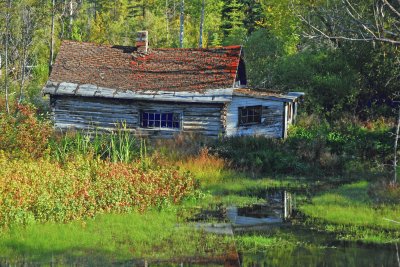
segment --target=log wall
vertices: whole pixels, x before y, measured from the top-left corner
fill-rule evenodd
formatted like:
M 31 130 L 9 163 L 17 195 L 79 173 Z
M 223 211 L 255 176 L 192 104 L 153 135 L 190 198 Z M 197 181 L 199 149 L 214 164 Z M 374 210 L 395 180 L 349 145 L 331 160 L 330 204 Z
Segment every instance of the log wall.
M 56 129 L 63 131 L 71 130 L 72 129 L 104 132 L 114 130 L 117 124 L 122 122 L 126 123 L 127 129 L 138 135 L 145 136 L 169 138 L 180 132 L 191 133 L 197 133 L 212 137 L 216 137 L 224 132 L 222 111 L 225 105 L 221 104 L 183 103 L 173 103 L 154 101 L 142 101 L 117 99 L 59 96 L 52 95 L 51 100 L 52 114 Z M 153 128 L 140 128 L 140 111 L 155 111 L 181 113 L 181 129 Z
M 267 100 L 241 96 L 234 96 L 231 103 L 229 103 L 227 108 L 226 131 L 226 136 L 245 135 L 261 135 L 276 138 L 284 137 L 285 125 L 283 124 L 285 115 L 284 110 L 285 103 L 280 101 Z M 261 124 L 257 125 L 239 126 L 239 107 L 254 106 L 258 106 L 262 106 Z

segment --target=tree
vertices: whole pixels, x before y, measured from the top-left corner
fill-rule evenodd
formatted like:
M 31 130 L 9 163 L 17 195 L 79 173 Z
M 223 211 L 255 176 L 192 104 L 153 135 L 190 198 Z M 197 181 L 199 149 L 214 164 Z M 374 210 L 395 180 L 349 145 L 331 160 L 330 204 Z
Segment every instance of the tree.
M 205 4 L 205 0 L 202 1 L 201 13 L 200 26 L 199 43 L 199 48 L 202 48 L 203 46 L 203 34 L 204 22 Z
M 400 137 L 400 91 L 399 91 L 394 95 L 394 99 L 398 99 L 396 100 L 398 101 L 394 100 L 394 102 L 397 105 L 395 111 L 397 111 L 397 120 L 395 129 L 394 134 L 394 149 L 393 168 L 393 173 L 394 171 L 393 179 L 393 183 L 395 183 L 396 185 L 398 178 L 397 176 L 398 172 L 398 144 Z
M 33 43 L 35 25 L 37 20 L 34 17 L 35 12 L 35 8 L 28 5 L 23 5 L 21 8 L 21 14 L 20 16 L 22 20 L 21 28 L 21 38 L 20 43 L 21 55 L 20 62 L 21 74 L 19 88 L 20 86 L 19 101 L 20 103 L 23 98 L 23 89 L 25 84 L 26 76 L 30 74 L 27 71 L 27 66 L 29 55 L 29 50 Z
M 5 32 L 5 92 L 6 112 L 10 114 L 9 101 L 9 50 L 10 30 L 10 25 L 11 9 L 12 5 L 11 0 L 7 0 L 6 15 L 6 20 L 5 25 L 6 23 Z
M 180 48 L 183 48 L 184 46 L 184 15 L 184 0 L 181 0 L 180 9 L 180 29 L 179 40 Z
M 375 1 L 371 0 L 333 0 L 325 4 L 315 5 L 311 5 L 312 8 L 307 11 L 302 13 L 297 13 L 303 23 L 308 26 L 304 34 L 307 38 L 325 38 L 337 42 L 341 40 L 368 42 L 379 42 L 400 45 L 400 1 L 396 0 L 397 2 L 385 0 L 379 0 Z M 292 0 L 293 6 L 293 10 L 301 10 L 296 0 Z
M 54 59 L 54 54 L 55 32 L 55 0 L 52 0 L 51 11 L 51 25 L 50 42 L 50 46 L 49 53 L 50 51 L 49 60 L 49 72 L 51 72 L 52 67 Z
M 373 43 L 374 47 L 374 53 L 378 54 L 385 53 L 380 65 L 383 65 L 386 61 L 386 54 L 387 49 L 386 45 L 390 45 L 389 50 L 393 51 L 398 59 L 399 53 L 397 49 L 400 44 L 400 0 L 395 1 L 383 0 L 372 1 L 350 0 L 337 0 L 325 5 L 317 5 L 311 11 L 300 13 L 299 17 L 306 26 L 304 36 L 310 39 L 325 39 L 330 41 L 339 48 L 346 42 L 354 43 L 358 42 L 367 43 Z M 397 155 L 400 126 L 400 108 L 399 108 L 394 139 L 393 181 L 397 184 Z M 400 61 L 396 60 L 389 69 L 394 69 L 390 77 L 387 77 L 383 87 L 385 88 L 392 83 L 399 80 L 400 74 L 399 70 Z M 398 91 L 398 85 L 394 90 Z
M 225 10 L 225 26 L 224 24 L 225 35 L 224 44 L 228 45 L 237 44 L 243 44 L 246 36 L 247 35 L 247 31 L 243 25 L 244 18 L 243 5 L 236 0 L 232 0 L 229 4 L 226 5 Z

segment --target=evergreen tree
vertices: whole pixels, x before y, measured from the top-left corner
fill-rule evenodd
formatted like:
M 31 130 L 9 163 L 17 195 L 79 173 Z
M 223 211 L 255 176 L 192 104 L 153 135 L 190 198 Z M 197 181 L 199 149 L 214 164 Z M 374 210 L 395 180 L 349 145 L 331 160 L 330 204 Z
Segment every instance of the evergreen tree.
M 247 31 L 244 26 L 244 17 L 245 17 L 243 9 L 243 5 L 236 0 L 232 0 L 230 3 L 226 4 L 225 9 L 225 17 L 224 30 L 225 34 L 224 43 L 225 45 L 238 44 L 243 44 L 247 34 Z

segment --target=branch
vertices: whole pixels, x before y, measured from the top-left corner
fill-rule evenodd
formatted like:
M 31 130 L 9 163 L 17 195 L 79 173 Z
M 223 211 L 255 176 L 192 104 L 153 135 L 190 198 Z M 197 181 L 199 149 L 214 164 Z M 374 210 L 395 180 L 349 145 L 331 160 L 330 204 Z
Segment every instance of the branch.
M 392 220 L 387 218 L 383 218 L 384 220 L 389 221 L 395 223 L 400 224 L 400 222 L 398 221 Z
M 391 9 L 394 14 L 396 14 L 400 19 L 400 12 L 395 9 L 387 0 L 382 0 L 386 6 L 387 6 Z M 400 0 L 397 0 L 399 1 L 400 1 Z

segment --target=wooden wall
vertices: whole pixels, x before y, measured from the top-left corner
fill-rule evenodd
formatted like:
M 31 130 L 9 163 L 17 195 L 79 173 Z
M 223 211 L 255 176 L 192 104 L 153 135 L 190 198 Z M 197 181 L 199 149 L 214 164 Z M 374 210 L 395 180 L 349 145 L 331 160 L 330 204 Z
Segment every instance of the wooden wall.
M 279 138 L 284 137 L 284 132 L 285 128 L 283 128 L 284 116 L 285 115 L 284 110 L 285 102 L 269 100 L 240 96 L 234 96 L 231 103 L 229 103 L 227 107 L 226 130 L 226 136 L 245 135 L 262 135 L 275 138 Z M 252 106 L 257 106 L 262 105 L 262 116 L 260 125 L 243 126 L 239 126 L 239 120 L 238 116 L 239 112 L 239 107 Z
M 160 137 L 168 138 L 180 132 L 193 133 L 198 133 L 207 136 L 216 137 L 221 134 L 224 134 L 223 120 L 224 120 L 223 104 L 182 103 L 171 102 L 124 100 L 101 98 L 58 96 L 53 95 L 51 98 L 52 113 L 56 129 L 63 131 L 74 129 L 94 131 L 109 131 L 115 128 L 116 123 L 123 122 L 127 123 L 127 128 L 137 135 Z M 140 128 L 140 110 L 149 111 L 180 112 L 182 117 L 181 129 L 160 129 Z

